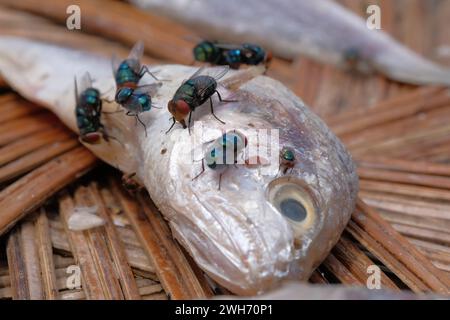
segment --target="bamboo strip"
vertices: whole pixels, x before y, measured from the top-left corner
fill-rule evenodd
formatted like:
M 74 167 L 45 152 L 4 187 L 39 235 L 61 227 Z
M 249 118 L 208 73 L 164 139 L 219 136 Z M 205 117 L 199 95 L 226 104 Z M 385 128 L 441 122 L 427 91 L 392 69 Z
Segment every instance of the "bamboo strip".
M 362 285 L 361 281 L 356 278 L 346 267 L 346 266 L 339 261 L 334 255 L 333 253 L 330 253 L 323 263 L 323 266 L 329 270 L 343 284 L 351 286 L 360 286 Z
M 154 56 L 177 63 L 189 64 L 193 60 L 191 51 L 192 45 L 185 37 L 192 33 L 185 28 L 173 21 L 145 12 L 127 4 L 118 1 L 96 0 L 80 0 L 76 3 L 82 10 L 83 14 L 82 25 L 82 29 L 90 33 L 100 34 L 104 37 L 117 40 L 130 46 L 140 39 L 144 41 L 146 51 Z M 31 0 L 17 1 L 1 0 L 0 4 L 19 9 L 28 11 L 51 18 L 65 24 L 67 19 L 66 8 L 73 3 L 69 0 L 64 0 L 56 2 L 49 0 L 45 0 L 38 3 Z M 102 8 L 102 14 L 101 19 L 98 18 L 98 8 Z
M 357 278 L 360 283 L 365 285 L 369 275 L 368 275 L 367 271 L 369 266 L 376 264 L 366 256 L 354 243 L 350 241 L 348 237 L 343 235 L 333 250 L 334 255 L 349 271 L 352 274 Z M 383 289 L 388 289 L 392 290 L 399 291 L 399 288 L 391 281 L 387 275 L 381 272 L 381 285 Z
M 141 247 L 139 242 L 138 246 L 130 245 L 123 238 L 121 233 L 119 232 L 120 239 L 125 245 L 125 251 L 127 260 L 131 267 L 137 269 L 154 274 L 156 270 Z M 52 244 L 55 249 L 61 250 L 65 252 L 71 252 L 71 251 L 67 236 L 65 233 L 64 229 L 58 229 L 51 225 L 50 233 Z M 119 230 L 123 228 L 118 228 Z M 53 223 L 53 221 L 50 222 Z
M 9 122 L 0 126 L 0 146 L 13 142 L 21 138 L 43 130 L 47 129 L 55 124 L 58 120 L 53 115 L 46 113 L 42 115 L 29 116 L 17 119 Z
M 75 48 L 73 49 L 87 51 L 105 56 L 110 58 L 115 54 L 121 57 L 125 57 L 129 54 L 130 48 L 121 45 L 115 42 L 96 36 L 78 32 L 68 32 L 66 25 L 57 25 L 49 20 L 23 11 L 15 10 L 0 6 L 0 22 L 5 23 L 0 25 L 0 34 L 32 39 L 38 41 L 54 43 L 61 46 Z M 164 62 L 157 59 L 144 56 L 142 62 L 146 64 L 161 64 Z M 28 27 L 32 24 L 33 28 Z
M 54 159 L 31 172 L 7 187 L 0 192 L 0 236 L 14 225 L 20 219 L 27 214 L 35 209 L 56 192 L 66 185 L 90 170 L 96 163 L 95 157 L 83 147 L 78 147 Z
M 382 181 L 386 181 L 398 183 L 403 183 L 422 186 L 439 188 L 442 189 L 450 189 L 450 181 L 449 177 L 435 176 L 423 174 L 412 173 L 378 169 L 374 169 L 359 167 L 357 170 L 360 178 L 369 180 Z
M 73 149 L 79 145 L 78 140 L 74 139 L 69 139 L 64 141 L 59 141 L 43 146 L 36 150 L 32 151 L 28 154 L 14 161 L 7 164 L 0 168 L 0 183 L 11 180 L 12 179 L 30 171 L 39 166 L 60 155 Z
M 5 98 L 0 99 L 0 113 L 2 116 L 0 120 L 0 124 L 4 124 L 23 117 L 42 112 L 45 110 L 36 105 L 21 98 L 17 94 L 9 94 L 0 96 Z
M 119 201 L 130 222 L 140 239 L 145 250 L 156 269 L 156 272 L 166 292 L 172 299 L 203 298 L 210 296 L 212 292 L 208 291 L 206 285 L 202 285 L 201 280 L 196 277 L 194 272 L 177 244 L 172 238 L 169 230 L 163 219 L 157 211 L 150 211 L 147 203 L 141 201 L 139 204 L 131 199 L 129 195 L 119 188 L 116 181 L 111 180 L 112 192 Z
M 71 252 L 73 252 L 76 264 L 80 267 L 83 281 L 82 282 L 82 287 L 85 294 L 88 299 L 99 300 L 105 299 L 107 298 L 102 288 L 96 266 L 94 259 L 90 251 L 90 247 L 83 232 L 76 232 L 68 229 L 67 222 L 75 207 L 74 201 L 69 195 L 65 194 L 59 200 L 59 211 L 61 215 L 69 242 L 71 248 Z
M 390 194 L 394 194 L 407 197 L 412 197 L 422 199 L 434 200 L 439 201 L 439 200 L 450 201 L 450 192 L 445 190 L 429 187 L 425 187 L 396 183 L 380 181 L 367 180 L 361 179 L 360 182 L 360 190 L 367 192 L 381 192 Z
M 49 144 L 53 142 L 64 140 L 70 136 L 68 132 L 55 128 L 51 129 L 45 130 L 11 143 L 1 148 L 0 149 L 0 166 L 5 164 L 39 148 Z
M 420 112 L 426 111 L 448 105 L 450 104 L 450 95 L 448 90 L 437 87 L 424 87 L 400 97 L 388 100 L 379 104 L 363 113 L 354 115 L 354 112 L 348 112 L 333 119 L 327 121 L 331 126 L 334 132 L 338 135 L 346 135 L 355 133 L 372 127 L 412 116 Z
M 25 263 L 22 254 L 20 239 L 20 234 L 17 229 L 12 232 L 8 238 L 7 243 L 7 255 L 9 268 L 9 272 L 11 284 L 11 298 L 18 300 L 26 300 L 30 299 L 30 294 L 27 280 L 26 276 Z
M 43 290 L 45 299 L 49 300 L 53 300 L 57 299 L 58 295 L 58 291 L 56 286 L 56 282 L 55 267 L 53 259 L 53 253 L 50 235 L 48 220 L 45 210 L 42 207 L 36 221 L 35 225 L 36 233 L 36 240 L 39 256 L 40 265 L 42 274 Z
M 7 246 L 7 252 L 9 267 L 9 272 L 11 276 L 11 284 L 14 299 L 26 299 L 39 300 L 44 298 L 44 294 L 43 290 L 38 250 L 35 240 L 36 235 L 33 221 L 27 219 L 11 233 Z
M 450 279 L 446 279 L 421 253 L 404 238 L 397 233 L 387 222 L 383 221 L 375 211 L 366 205 L 359 199 L 357 206 L 358 210 L 352 216 L 353 220 L 370 235 L 376 239 L 400 262 L 406 266 L 426 284 L 432 290 L 445 294 L 449 294 Z
M 432 163 L 430 162 L 422 162 L 399 159 L 379 157 L 375 157 L 367 158 L 363 157 L 363 158 L 357 160 L 357 165 L 361 167 L 373 169 L 388 170 L 405 172 L 412 173 L 425 174 L 450 177 L 450 165 Z
M 114 265 L 113 264 L 113 258 L 106 242 L 107 236 L 106 231 L 104 226 L 93 228 L 83 231 L 84 237 L 94 262 L 94 266 L 98 276 L 97 282 L 101 285 L 105 299 L 109 299 L 116 300 L 124 298 L 121 288 L 118 275 Z M 75 192 L 75 202 L 76 207 L 88 207 L 97 206 L 97 211 L 102 210 L 96 202 L 94 197 L 92 195 L 92 189 L 81 186 Z
M 104 219 L 105 223 L 104 229 L 105 229 L 107 244 L 116 270 L 123 294 L 125 299 L 140 299 L 140 295 L 130 266 L 127 261 L 127 258 L 124 247 L 117 232 L 109 213 L 107 210 L 104 199 L 101 195 L 96 184 L 92 183 L 89 188 L 90 192 L 95 204 L 98 208 L 98 216 Z M 107 192 L 103 189 L 103 193 Z
M 433 230 L 425 229 L 413 226 L 404 225 L 395 223 L 392 223 L 393 228 L 399 232 L 407 236 L 415 238 L 429 241 L 439 243 L 445 245 L 450 246 L 450 233 L 446 232 L 442 232 Z
M 450 217 L 448 213 L 450 209 L 450 204 L 442 203 L 436 203 L 428 201 L 415 200 L 402 198 L 394 195 L 377 194 L 361 191 L 360 193 L 361 197 L 365 198 L 373 206 L 401 214 L 409 215 L 418 217 L 422 217 L 440 219 L 444 225 L 448 223 L 450 219 Z

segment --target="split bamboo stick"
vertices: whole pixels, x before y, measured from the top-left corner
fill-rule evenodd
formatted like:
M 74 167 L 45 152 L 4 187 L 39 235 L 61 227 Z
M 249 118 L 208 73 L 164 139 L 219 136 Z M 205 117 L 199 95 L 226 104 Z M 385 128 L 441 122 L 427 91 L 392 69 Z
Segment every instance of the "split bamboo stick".
M 40 206 L 43 202 L 49 198 L 56 192 L 88 171 L 96 164 L 96 158 L 88 151 L 83 147 L 79 147 L 67 152 L 36 169 L 7 187 L 0 192 L 0 236 L 9 229 L 20 219 L 27 214 Z
M 212 293 L 203 279 L 198 278 L 177 243 L 173 240 L 169 229 L 159 212 L 157 211 L 141 198 L 139 204 L 135 201 L 118 186 L 117 181 L 111 180 L 112 189 L 115 196 L 119 201 L 130 222 L 140 239 L 143 246 L 156 269 L 156 272 L 167 294 L 173 299 L 204 298 L 210 296 Z

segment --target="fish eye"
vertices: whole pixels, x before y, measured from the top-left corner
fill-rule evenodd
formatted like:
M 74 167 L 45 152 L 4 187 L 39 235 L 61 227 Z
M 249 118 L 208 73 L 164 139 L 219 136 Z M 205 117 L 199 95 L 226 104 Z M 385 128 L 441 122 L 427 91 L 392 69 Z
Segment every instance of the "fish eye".
M 294 177 L 285 176 L 272 180 L 269 184 L 267 190 L 267 200 L 291 225 L 296 236 L 301 235 L 316 225 L 317 217 L 317 212 L 312 195 L 305 184 Z
M 294 221 L 299 222 L 303 221 L 306 217 L 307 213 L 306 209 L 301 202 L 296 200 L 296 199 L 289 198 L 281 201 L 279 205 L 281 213 L 286 217 Z

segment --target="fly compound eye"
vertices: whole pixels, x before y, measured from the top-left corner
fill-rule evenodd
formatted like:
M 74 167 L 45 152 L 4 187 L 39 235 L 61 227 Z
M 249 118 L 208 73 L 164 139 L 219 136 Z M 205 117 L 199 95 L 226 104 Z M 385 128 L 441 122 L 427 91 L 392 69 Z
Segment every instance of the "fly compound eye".
M 269 183 L 267 191 L 267 195 L 269 203 L 289 222 L 292 227 L 296 237 L 302 235 L 307 231 L 315 226 L 317 219 L 316 209 L 311 196 L 304 184 L 292 177 L 285 176 L 274 180 Z

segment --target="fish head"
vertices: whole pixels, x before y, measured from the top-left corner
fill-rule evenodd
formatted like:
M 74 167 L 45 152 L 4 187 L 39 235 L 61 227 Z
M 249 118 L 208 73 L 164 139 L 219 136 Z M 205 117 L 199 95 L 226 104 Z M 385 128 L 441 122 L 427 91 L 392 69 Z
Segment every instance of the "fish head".
M 227 124 L 221 124 L 211 114 L 208 106 L 199 106 L 193 113 L 194 123 L 190 134 L 181 128 L 176 128 L 168 134 L 170 144 L 165 146 L 169 151 L 160 156 L 157 163 L 166 165 L 165 170 L 160 170 L 145 182 L 151 195 L 153 186 L 164 184 L 166 197 L 152 197 L 162 212 L 171 212 L 167 217 L 174 235 L 193 257 L 198 265 L 213 279 L 236 294 L 251 295 L 263 292 L 276 286 L 284 279 L 291 278 L 307 280 L 314 268 L 320 264 L 337 241 L 349 219 L 354 208 L 358 186 L 356 171 L 351 158 L 341 143 L 318 117 L 311 112 L 299 99 L 277 81 L 264 77 L 257 77 L 235 92 L 230 92 L 219 86 L 222 97 L 233 97 L 234 102 L 220 104 L 214 100 L 214 113 Z M 242 146 L 236 149 L 236 159 L 216 155 L 217 151 L 222 151 L 224 132 L 227 132 L 226 149 L 234 142 Z M 286 171 L 281 168 L 280 153 L 284 149 L 288 160 L 295 159 L 295 164 Z M 221 159 L 225 159 L 222 165 L 208 166 Z M 214 162 L 208 152 L 215 149 Z

